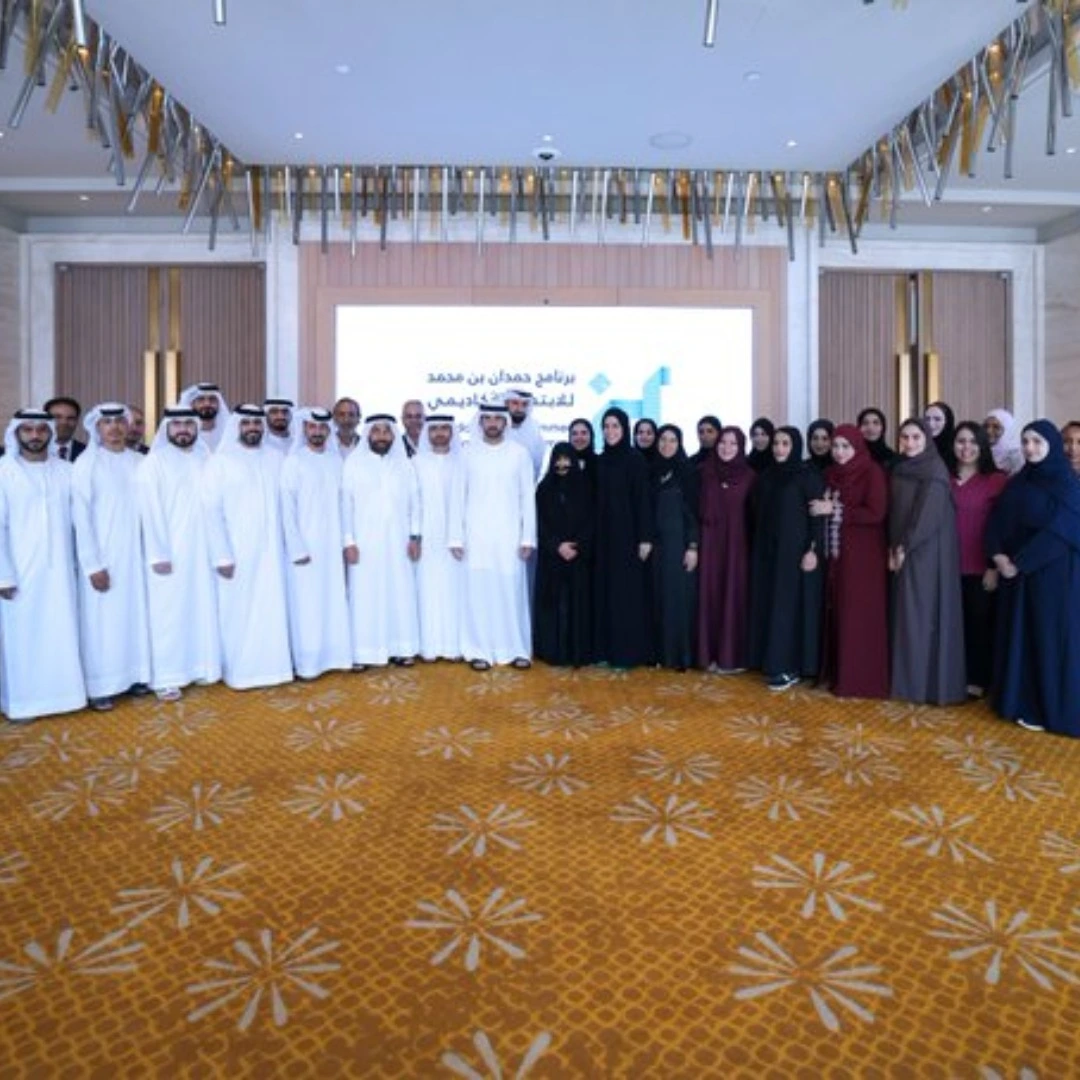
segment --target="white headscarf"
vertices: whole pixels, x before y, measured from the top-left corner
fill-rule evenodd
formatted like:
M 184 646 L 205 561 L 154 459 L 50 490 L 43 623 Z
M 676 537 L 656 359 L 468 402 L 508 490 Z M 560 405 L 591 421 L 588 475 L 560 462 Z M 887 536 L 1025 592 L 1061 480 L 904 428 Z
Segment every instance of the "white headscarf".
M 997 443 L 990 446 L 994 460 L 998 468 L 1011 474 L 1023 467 L 1022 438 L 1021 426 L 1010 412 L 1002 407 L 990 411 L 986 416 L 996 418 L 1002 426 L 1003 432 Z
M 198 430 L 199 418 L 191 407 L 177 406 L 165 409 L 150 446 L 150 454 L 172 453 L 181 454 L 186 453 L 169 442 L 167 432 L 168 422 L 176 420 L 193 420 Z M 190 451 L 200 457 L 207 457 L 210 453 L 209 448 L 198 435 Z
M 182 391 L 178 400 L 178 406 L 185 408 L 192 408 L 193 401 L 199 396 L 213 396 L 217 398 L 219 403 L 219 411 L 215 423 L 215 427 L 222 425 L 228 419 L 230 412 L 229 407 L 217 384 L 209 382 L 200 382 L 187 387 Z
M 450 456 L 455 456 L 460 452 L 461 442 L 457 426 L 452 415 L 446 414 L 433 414 L 425 418 L 425 423 L 419 440 L 418 453 L 425 454 L 431 454 L 435 452 L 431 446 L 429 437 L 431 425 L 450 424 L 452 433 L 448 451 Z
M 356 452 L 372 456 L 376 456 L 370 447 L 369 436 L 372 426 L 377 423 L 385 423 L 389 425 L 394 434 L 394 439 L 386 456 L 391 459 L 397 458 L 408 460 L 408 455 L 405 447 L 404 439 L 396 419 L 392 414 L 378 413 L 365 418 L 362 426 L 360 442 Z
M 507 421 L 504 430 L 504 439 L 509 437 L 509 430 L 511 422 L 508 409 L 504 404 L 481 404 L 478 408 L 467 428 L 468 442 L 471 446 L 483 443 L 484 439 L 480 418 L 484 415 L 500 415 Z
M 55 423 L 46 411 L 32 408 L 24 408 L 16 412 L 5 429 L 4 438 L 5 455 L 12 461 L 17 461 L 21 459 L 20 448 L 16 433 L 19 426 L 24 423 L 47 423 L 51 431 L 50 448 L 55 438 Z
M 95 406 L 86 413 L 84 421 L 84 427 L 88 436 L 88 443 L 84 455 L 99 452 L 102 448 L 101 436 L 97 427 L 99 420 L 106 416 L 123 415 L 129 425 L 132 419 L 131 412 L 126 404 L 115 402 L 104 402 Z
M 23 485 L 32 485 L 27 467 L 36 463 L 26 463 L 22 457 L 16 434 L 17 429 L 22 423 L 31 422 L 35 423 L 44 422 L 48 424 L 52 435 L 50 446 L 55 439 L 55 423 L 44 410 L 28 408 L 16 411 L 5 430 L 4 437 L 5 455 L 0 461 L 0 468 L 14 470 L 13 475 L 20 477 Z M 29 572 L 30 566 L 38 562 L 44 554 L 47 565 L 55 565 L 56 561 L 65 557 L 60 535 L 50 520 L 52 501 L 47 497 L 35 502 L 41 530 L 40 535 L 46 539 L 44 552 L 36 544 L 26 566 L 17 567 L 17 572 L 21 575 Z M 45 492 L 48 493 L 53 482 L 48 471 L 40 475 L 44 478 Z M 46 461 L 57 460 L 47 454 Z M 41 491 L 35 484 L 30 490 Z
M 503 402 L 508 404 L 511 399 L 517 399 L 526 403 L 526 418 L 520 425 L 514 426 L 512 416 L 509 420 L 509 425 L 519 432 L 523 438 L 539 440 L 543 438 L 538 424 L 533 415 L 534 400 L 531 392 L 513 389 L 506 392 L 503 396 Z
M 337 450 L 331 443 L 335 435 L 335 428 L 330 411 L 322 407 L 310 406 L 304 406 L 294 410 L 292 416 L 291 423 L 293 427 L 290 454 L 295 454 L 306 448 L 307 444 L 304 431 L 304 422 L 313 422 L 326 424 L 329 428 L 328 443 L 327 449 Z
M 239 406 L 229 414 L 216 454 L 236 455 L 242 453 L 262 453 L 268 451 L 265 445 L 266 431 L 265 415 L 261 405 L 248 403 Z M 242 445 L 239 440 L 240 422 L 246 419 L 259 419 L 263 426 L 263 440 L 257 448 L 250 448 Z

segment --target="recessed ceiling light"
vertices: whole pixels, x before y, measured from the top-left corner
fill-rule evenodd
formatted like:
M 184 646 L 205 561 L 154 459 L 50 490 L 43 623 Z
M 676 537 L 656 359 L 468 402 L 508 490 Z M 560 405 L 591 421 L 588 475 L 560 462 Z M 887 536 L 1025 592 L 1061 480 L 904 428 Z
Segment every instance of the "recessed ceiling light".
M 553 141 L 553 136 L 549 134 L 542 135 L 542 142 L 549 143 Z
M 334 68 L 335 72 L 340 75 L 348 75 L 351 71 L 350 65 L 346 63 L 339 63 Z
M 1069 155 L 1077 154 L 1077 147 L 1073 146 L 1074 147 L 1067 147 L 1065 152 Z
M 293 136 L 295 140 L 301 140 L 305 137 L 302 132 L 296 131 Z
M 669 131 L 656 134 L 649 137 L 649 144 L 657 149 L 668 150 L 682 149 L 690 145 L 694 139 L 688 134 L 677 131 Z
M 794 148 L 798 145 L 797 141 L 793 139 L 789 139 L 786 143 L 787 148 Z
M 743 75 L 744 82 L 751 83 L 759 81 L 762 77 L 761 72 L 754 70 L 748 70 Z
M 985 205 L 981 207 L 981 212 L 985 214 L 990 214 L 993 210 L 993 205 Z
M 80 194 L 78 197 L 79 201 L 88 202 L 91 196 L 84 194 Z

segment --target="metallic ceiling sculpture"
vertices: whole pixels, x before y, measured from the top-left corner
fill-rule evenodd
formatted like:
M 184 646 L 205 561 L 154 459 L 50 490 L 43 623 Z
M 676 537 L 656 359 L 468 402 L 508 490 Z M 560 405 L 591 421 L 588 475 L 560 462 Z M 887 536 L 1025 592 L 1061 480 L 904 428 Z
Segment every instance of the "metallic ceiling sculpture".
M 685 240 L 713 255 L 714 243 L 730 238 L 737 249 L 751 230 L 771 222 L 785 233 L 790 257 L 794 260 L 796 228 L 816 228 L 821 245 L 831 233 L 845 236 L 857 254 L 859 236 L 875 205 L 895 229 L 904 193 L 916 190 L 927 206 L 942 199 L 952 175 L 974 176 L 998 157 L 1006 179 L 1014 177 L 1018 100 L 1045 70 L 1047 91 L 1046 154 L 1056 153 L 1058 119 L 1072 115 L 1072 90 L 1080 84 L 1076 34 L 1080 23 L 1080 0 L 1033 0 L 1004 31 L 847 167 L 828 172 L 557 167 L 539 158 L 536 166 L 438 166 L 317 163 L 304 167 L 241 161 L 104 30 L 83 14 L 82 0 L 0 0 L 0 72 L 9 66 L 14 41 L 22 44 L 25 78 L 7 123 L 18 128 L 34 93 L 41 90 L 54 111 L 66 89 L 82 92 L 88 128 L 101 143 L 118 186 L 127 187 L 129 168 L 136 170 L 127 209 L 133 213 L 145 188 L 176 189 L 185 234 L 201 212 L 209 216 L 209 245 L 214 248 L 222 215 L 236 231 L 246 215 L 255 250 L 276 212 L 299 243 L 304 214 L 317 215 L 324 250 L 333 225 L 347 236 L 355 253 L 360 221 L 370 216 L 385 248 L 390 220 L 409 219 L 411 239 L 447 238 L 450 218 L 472 217 L 478 249 L 490 238 L 517 240 L 522 219 L 548 240 L 557 221 L 571 240 L 604 242 L 609 223 L 638 226 L 647 245 L 659 219 L 664 230 L 678 224 Z M 212 17 L 221 26 L 226 18 L 225 0 L 213 0 Z M 706 45 L 715 35 L 714 3 L 706 11 Z

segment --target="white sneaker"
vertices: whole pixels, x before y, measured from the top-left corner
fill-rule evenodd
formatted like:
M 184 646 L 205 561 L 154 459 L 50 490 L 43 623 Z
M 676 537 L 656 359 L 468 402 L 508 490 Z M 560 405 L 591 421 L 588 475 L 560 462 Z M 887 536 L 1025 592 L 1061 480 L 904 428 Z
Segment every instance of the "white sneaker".
M 181 689 L 174 687 L 169 687 L 156 691 L 156 696 L 159 701 L 166 702 L 170 702 L 180 700 L 182 696 Z
M 1016 723 L 1019 726 L 1029 731 L 1040 732 L 1045 732 L 1045 727 L 1041 725 L 1028 721 L 1023 718 L 1017 718 Z

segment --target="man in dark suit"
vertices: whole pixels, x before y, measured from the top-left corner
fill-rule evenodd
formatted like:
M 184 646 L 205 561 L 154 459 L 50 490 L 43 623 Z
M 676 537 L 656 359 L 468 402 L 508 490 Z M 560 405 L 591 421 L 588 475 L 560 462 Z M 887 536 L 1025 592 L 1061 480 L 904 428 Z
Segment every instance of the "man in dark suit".
M 75 399 L 65 396 L 58 396 L 46 402 L 44 408 L 53 420 L 56 434 L 49 453 L 64 460 L 73 461 L 85 450 L 87 444 L 73 437 L 81 415 L 81 407 Z
M 130 417 L 127 434 L 125 440 L 127 448 L 144 455 L 149 452 L 149 448 L 145 442 L 145 417 L 142 409 L 134 405 L 127 405 Z

